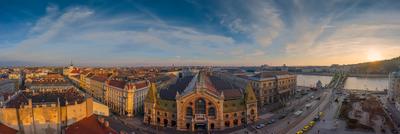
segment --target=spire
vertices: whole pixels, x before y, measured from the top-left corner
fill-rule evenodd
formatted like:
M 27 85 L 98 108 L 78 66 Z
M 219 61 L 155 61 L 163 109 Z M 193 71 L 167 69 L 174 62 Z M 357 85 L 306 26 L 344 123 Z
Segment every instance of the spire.
M 151 85 L 148 92 L 146 97 L 145 100 L 147 102 L 155 103 L 157 98 L 157 90 L 156 85 L 155 83 L 151 83 Z
M 245 102 L 248 103 L 252 103 L 257 101 L 256 98 L 254 91 L 250 83 L 248 83 L 245 89 Z
M 71 59 L 70 64 L 70 66 L 73 66 L 73 63 Z

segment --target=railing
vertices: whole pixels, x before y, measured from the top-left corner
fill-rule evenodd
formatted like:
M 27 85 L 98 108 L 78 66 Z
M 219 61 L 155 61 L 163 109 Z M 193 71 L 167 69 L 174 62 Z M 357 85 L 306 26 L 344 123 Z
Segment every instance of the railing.
M 194 117 L 195 121 L 206 121 L 207 119 L 206 115 L 204 114 L 195 114 L 195 119 Z

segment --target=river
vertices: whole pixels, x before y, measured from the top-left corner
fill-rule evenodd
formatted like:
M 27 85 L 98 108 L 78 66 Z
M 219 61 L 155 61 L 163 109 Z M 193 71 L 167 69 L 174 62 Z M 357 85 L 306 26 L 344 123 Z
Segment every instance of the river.
M 372 78 L 352 77 L 348 77 L 345 83 L 345 89 L 360 89 L 373 90 L 377 90 L 381 91 L 385 89 L 388 89 L 388 78 Z M 320 80 L 322 83 L 324 85 L 329 83 L 332 77 L 330 76 L 309 75 L 308 75 L 297 74 L 297 85 L 301 86 L 314 87 L 315 87 L 317 81 Z

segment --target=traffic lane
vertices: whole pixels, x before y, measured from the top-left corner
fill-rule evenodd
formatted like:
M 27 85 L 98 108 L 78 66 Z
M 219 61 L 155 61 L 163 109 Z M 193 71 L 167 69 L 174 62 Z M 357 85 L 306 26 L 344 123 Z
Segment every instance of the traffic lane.
M 273 133 L 280 132 L 286 130 L 287 130 L 289 125 L 293 125 L 292 123 L 297 121 L 299 117 L 300 118 L 303 116 L 297 116 L 290 112 L 284 119 L 280 120 L 279 119 L 276 123 L 268 125 L 260 130 L 261 131 L 265 133 L 270 133 L 275 132 Z M 295 107 L 296 105 L 295 111 L 302 110 L 305 106 L 305 105 L 310 103 L 304 103 L 306 102 L 313 101 L 314 105 L 318 102 L 314 100 L 309 98 L 310 97 L 305 97 L 307 98 L 302 98 L 302 102 L 299 103 L 301 104 L 295 104 Z M 325 93 L 323 92 L 318 92 L 321 93 Z M 304 105 L 299 105 L 302 104 Z
M 323 109 L 328 103 L 330 99 L 330 95 L 333 93 L 331 91 L 329 92 L 323 96 L 322 102 L 314 109 L 315 110 L 305 116 L 300 123 L 299 123 L 294 127 L 287 132 L 291 133 L 295 133 L 299 130 L 301 130 L 306 124 L 307 126 L 309 122 L 313 120 L 314 117 L 316 117 L 320 110 L 324 110 Z

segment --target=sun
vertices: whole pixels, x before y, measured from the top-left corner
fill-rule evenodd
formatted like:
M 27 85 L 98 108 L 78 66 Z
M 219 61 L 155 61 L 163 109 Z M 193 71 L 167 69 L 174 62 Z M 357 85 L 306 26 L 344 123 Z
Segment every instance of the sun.
M 384 59 L 383 58 L 379 52 L 377 51 L 370 50 L 369 52 L 368 50 L 367 56 L 367 60 L 370 61 L 376 61 Z

